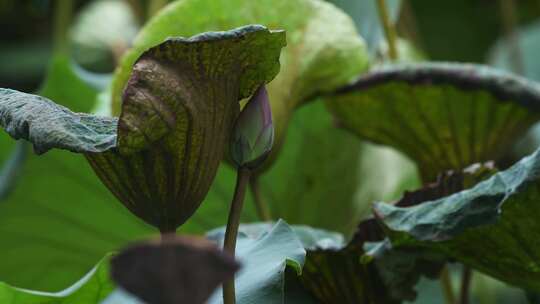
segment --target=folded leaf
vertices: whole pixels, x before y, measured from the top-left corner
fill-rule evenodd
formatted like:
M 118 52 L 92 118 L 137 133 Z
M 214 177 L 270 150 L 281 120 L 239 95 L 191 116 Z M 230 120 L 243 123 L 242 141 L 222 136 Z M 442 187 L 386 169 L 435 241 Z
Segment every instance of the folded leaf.
M 540 243 L 533 232 L 540 229 L 538 222 L 538 186 L 540 182 L 540 149 L 532 155 L 523 159 L 510 168 L 495 175 L 471 188 L 443 198 L 408 207 L 397 207 L 381 203 L 375 204 L 375 212 L 389 231 L 394 246 L 414 246 L 438 252 L 507 283 L 535 291 L 540 291 Z
M 116 147 L 116 118 L 101 117 L 83 113 L 73 113 L 68 109 L 53 102 L 43 97 L 0 88 L 0 125 L 15 139 L 25 139 L 33 143 L 35 152 L 39 154 L 44 153 L 53 148 L 58 148 L 80 153 L 91 152 L 102 152 Z
M 240 100 L 251 95 L 258 87 L 269 81 L 278 73 L 280 52 L 285 43 L 285 34 L 281 31 L 270 31 L 259 25 L 252 25 L 225 32 L 209 32 L 189 38 L 172 38 L 142 54 L 134 66 L 132 75 L 124 91 L 122 109 L 118 124 L 118 149 L 102 153 L 86 153 L 87 158 L 99 177 L 129 210 L 147 222 L 163 231 L 172 231 L 185 222 L 197 209 L 206 195 L 222 160 L 234 120 L 238 114 Z
M 299 274 L 304 263 L 305 251 L 301 243 L 289 225 L 281 220 L 274 225 L 267 225 L 252 227 L 248 225 L 241 225 L 236 248 L 236 254 L 242 265 L 242 269 L 235 278 L 236 292 L 236 299 L 238 304 L 258 303 L 265 304 L 275 304 L 284 303 L 285 291 L 285 268 L 289 267 Z M 225 230 L 221 228 L 208 233 L 209 238 L 222 244 Z M 221 289 L 213 294 L 208 303 L 222 303 L 222 294 Z
M 432 181 L 439 172 L 453 169 L 460 170 L 473 163 L 499 159 L 509 150 L 511 146 L 532 124 L 540 119 L 540 86 L 519 77 L 483 66 L 464 64 L 442 63 L 427 63 L 425 64 L 388 66 L 362 77 L 353 84 L 338 91 L 328 98 L 327 104 L 340 124 L 362 138 L 381 144 L 392 146 L 402 151 L 416 161 L 425 183 Z
M 59 291 L 86 274 L 105 254 L 116 250 L 130 241 L 152 232 L 150 228 L 119 205 L 116 200 L 95 176 L 85 159 L 78 155 L 62 150 L 53 150 L 41 156 L 32 154 L 30 144 L 23 142 L 15 142 L 5 132 L 0 132 L 0 160 L 7 160 L 11 151 L 9 147 L 19 144 L 27 152 L 25 160 L 20 168 L 20 178 L 10 186 L 9 195 L 0 201 L 0 238 L 5 249 L 0 252 L 0 278 L 10 285 L 36 290 Z M 40 94 L 76 112 L 87 112 L 93 108 L 96 92 L 83 83 L 74 72 L 71 59 L 61 55 L 53 58 L 48 70 L 47 79 L 42 88 Z
M 275 145 L 266 166 L 273 161 L 285 134 L 286 127 L 293 111 L 298 105 L 321 92 L 327 92 L 347 83 L 356 75 L 367 68 L 367 52 L 361 39 L 358 35 L 350 18 L 343 12 L 328 3 L 318 0 L 184 0 L 174 2 L 159 13 L 143 28 L 134 42 L 133 48 L 124 58 L 114 77 L 112 94 L 114 113 L 118 115 L 121 108 L 121 93 L 128 80 L 129 73 L 137 58 L 148 48 L 171 36 L 189 36 L 199 32 L 214 30 L 225 30 L 247 24 L 261 24 L 273 29 L 283 29 L 287 31 L 287 47 L 284 51 L 281 59 L 282 67 L 280 74 L 268 86 L 276 135 Z

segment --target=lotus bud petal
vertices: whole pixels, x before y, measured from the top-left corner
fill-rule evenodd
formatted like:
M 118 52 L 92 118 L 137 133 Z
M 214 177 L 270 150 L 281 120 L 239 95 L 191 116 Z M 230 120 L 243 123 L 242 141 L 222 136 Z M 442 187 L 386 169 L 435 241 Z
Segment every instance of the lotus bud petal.
M 271 150 L 273 144 L 274 134 L 274 130 L 270 105 L 268 95 L 264 86 L 260 86 L 248 102 L 237 118 L 233 131 L 231 142 L 231 152 L 233 162 L 239 167 L 254 169 L 262 163 Z

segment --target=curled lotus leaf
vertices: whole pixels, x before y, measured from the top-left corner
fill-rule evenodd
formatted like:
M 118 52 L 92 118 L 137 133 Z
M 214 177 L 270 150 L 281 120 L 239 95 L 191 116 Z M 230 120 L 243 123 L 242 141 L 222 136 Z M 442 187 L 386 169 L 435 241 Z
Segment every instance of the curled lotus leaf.
M 33 143 L 34 151 L 39 154 L 45 153 L 52 148 L 58 148 L 80 153 L 91 152 L 102 152 L 116 147 L 116 130 L 117 118 L 101 117 L 83 113 L 74 113 L 65 107 L 59 105 L 46 98 L 9 89 L 0 89 L 0 124 L 14 139 L 24 139 Z
M 449 170 L 460 170 L 474 163 L 492 160 L 499 161 L 510 149 L 515 141 L 540 119 L 540 86 L 523 78 L 485 66 L 453 63 L 423 63 L 413 65 L 407 64 L 386 66 L 361 77 L 354 83 L 335 92 L 327 101 L 328 108 L 334 115 L 339 124 L 362 138 L 379 144 L 388 145 L 400 150 L 417 162 L 424 182 L 430 182 L 441 172 Z
M 533 154 L 527 157 L 512 166 L 469 188 L 438 199 L 427 200 L 415 205 L 400 207 L 378 202 L 374 207 L 375 214 L 384 225 L 394 246 L 398 247 L 411 246 L 439 253 L 507 283 L 534 291 L 540 291 L 540 266 L 538 258 L 540 254 L 540 245 L 534 232 L 540 229 L 537 219 L 539 213 L 538 202 L 540 179 L 540 149 Z
M 32 142 L 37 153 L 42 153 L 51 148 L 59 148 L 84 153 L 96 173 L 113 194 L 134 214 L 163 231 L 174 230 L 192 215 L 205 197 L 212 182 L 224 153 L 233 122 L 239 111 L 239 101 L 251 95 L 257 88 L 273 79 L 279 70 L 280 49 L 285 45 L 285 33 L 281 31 L 270 31 L 261 25 L 250 25 L 224 32 L 210 32 L 187 38 L 171 38 L 143 53 L 136 63 L 123 95 L 122 112 L 118 119 L 71 112 L 67 109 L 41 97 L 3 89 L 0 98 L 0 124 L 15 138 L 23 138 Z
M 115 74 L 112 86 L 112 105 L 114 114 L 118 115 L 122 107 L 121 93 L 129 79 L 129 74 L 138 57 L 151 46 L 170 36 L 187 36 L 211 30 L 221 30 L 248 24 L 261 24 L 271 29 L 282 29 L 287 31 L 287 47 L 283 51 L 281 60 L 282 66 L 279 75 L 267 86 L 275 130 L 275 141 L 273 149 L 260 170 L 265 171 L 275 159 L 283 142 L 287 127 L 294 110 L 301 104 L 324 92 L 330 92 L 348 83 L 357 75 L 367 69 L 368 59 L 366 47 L 355 29 L 354 23 L 345 13 L 326 1 L 314 0 L 184 0 L 173 2 L 153 18 L 143 27 L 133 43 L 133 47 L 124 57 Z

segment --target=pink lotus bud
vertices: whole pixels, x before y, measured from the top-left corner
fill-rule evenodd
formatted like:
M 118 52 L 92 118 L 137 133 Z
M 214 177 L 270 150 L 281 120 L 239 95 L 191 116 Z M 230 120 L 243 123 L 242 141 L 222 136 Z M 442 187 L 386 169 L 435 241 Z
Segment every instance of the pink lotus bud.
M 261 164 L 269 153 L 273 145 L 274 131 L 272 120 L 271 110 L 267 92 L 264 86 L 260 86 L 250 99 L 236 120 L 231 139 L 231 152 L 233 162 L 239 167 L 245 167 L 250 169 L 254 169 Z

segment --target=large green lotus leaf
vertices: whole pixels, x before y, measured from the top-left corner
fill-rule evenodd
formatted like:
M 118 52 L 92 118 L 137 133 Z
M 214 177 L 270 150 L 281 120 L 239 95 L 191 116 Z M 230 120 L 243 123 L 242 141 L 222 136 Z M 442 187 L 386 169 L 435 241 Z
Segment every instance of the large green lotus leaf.
M 499 159 L 510 150 L 511 144 L 535 122 L 540 119 L 540 87 L 536 84 L 519 77 L 483 66 L 451 63 L 425 63 L 423 64 L 388 66 L 362 77 L 351 85 L 340 90 L 328 98 L 327 106 L 342 126 L 364 139 L 397 148 L 416 161 L 424 182 L 432 181 L 438 173 L 452 169 L 462 169 L 473 163 Z
M 17 288 L 4 283 L 0 283 L 0 302 L 10 304 L 75 304 L 82 303 L 95 304 L 99 303 L 108 296 L 114 288 L 114 284 L 109 278 L 109 256 L 99 262 L 96 266 L 81 279 L 70 287 L 58 293 L 49 293 Z
M 282 66 L 280 74 L 269 84 L 268 89 L 272 108 L 273 120 L 276 131 L 276 141 L 270 161 L 278 150 L 293 110 L 298 105 L 318 93 L 327 92 L 347 83 L 353 77 L 366 69 L 367 63 L 366 50 L 349 17 L 331 4 L 318 0 L 263 0 L 259 1 L 243 0 L 181 0 L 173 3 L 165 8 L 145 26 L 135 40 L 133 48 L 124 58 L 115 75 L 112 93 L 113 113 L 119 114 L 122 93 L 135 60 L 148 48 L 172 36 L 189 36 L 195 33 L 213 30 L 225 30 L 247 24 L 255 23 L 264 25 L 271 29 L 283 29 L 287 31 L 287 45 L 281 57 Z
M 374 219 L 361 225 L 361 233 L 357 233 L 350 242 L 345 242 L 343 236 L 339 233 L 313 228 L 309 226 L 300 225 L 290 226 L 306 251 L 305 263 L 300 275 L 289 272 L 286 283 L 286 290 L 294 290 L 295 300 L 300 298 L 308 303 L 348 303 L 352 304 L 383 303 L 400 303 L 388 296 L 389 292 L 383 284 L 376 265 L 370 262 L 366 263 L 362 262 L 361 258 L 364 253 L 363 247 L 367 241 L 372 241 L 376 238 L 383 237 L 382 232 Z M 264 234 L 271 229 L 272 223 L 241 224 L 240 234 L 254 238 Z M 391 258 L 401 261 L 401 269 L 405 263 L 414 266 L 412 255 L 408 255 L 403 259 Z M 410 282 L 406 282 L 410 288 L 417 281 L 408 276 Z
M 431 249 L 438 252 L 507 283 L 534 291 L 540 291 L 540 267 L 538 258 L 540 254 L 540 244 L 533 232 L 540 228 L 537 220 L 540 171 L 540 149 L 506 170 L 499 173 L 471 188 L 440 199 L 425 202 L 419 205 L 407 207 L 398 207 L 381 203 L 375 204 L 375 213 L 389 231 L 394 246 L 414 246 Z
M 80 278 L 86 273 L 107 253 L 115 250 L 133 239 L 149 233 L 150 229 L 126 211 L 97 179 L 83 157 L 66 151 L 54 150 L 42 156 L 32 154 L 29 145 L 19 142 L 17 150 L 12 150 L 16 143 L 4 132 L 0 137 L 0 160 L 4 163 L 13 154 L 26 159 L 13 169 L 17 172 L 18 180 L 5 188 L 7 194 L 0 202 L 0 236 L 4 249 L 0 251 L 0 279 L 12 285 L 37 290 L 58 291 Z M 77 112 L 86 112 L 93 108 L 96 92 L 79 80 L 71 67 L 69 58 L 57 55 L 52 61 L 41 94 Z
M 285 269 L 289 268 L 295 271 L 297 275 L 301 273 L 306 253 L 302 244 L 291 227 L 280 219 L 275 225 L 258 225 L 254 226 L 248 225 L 241 225 L 236 248 L 236 255 L 243 267 L 236 276 L 235 282 L 237 303 L 242 304 L 254 303 L 269 304 L 285 303 Z M 224 228 L 209 232 L 208 237 L 221 244 L 224 236 Z M 210 299 L 208 303 L 222 303 L 222 292 L 219 288 Z M 288 302 L 293 304 L 302 302 Z

